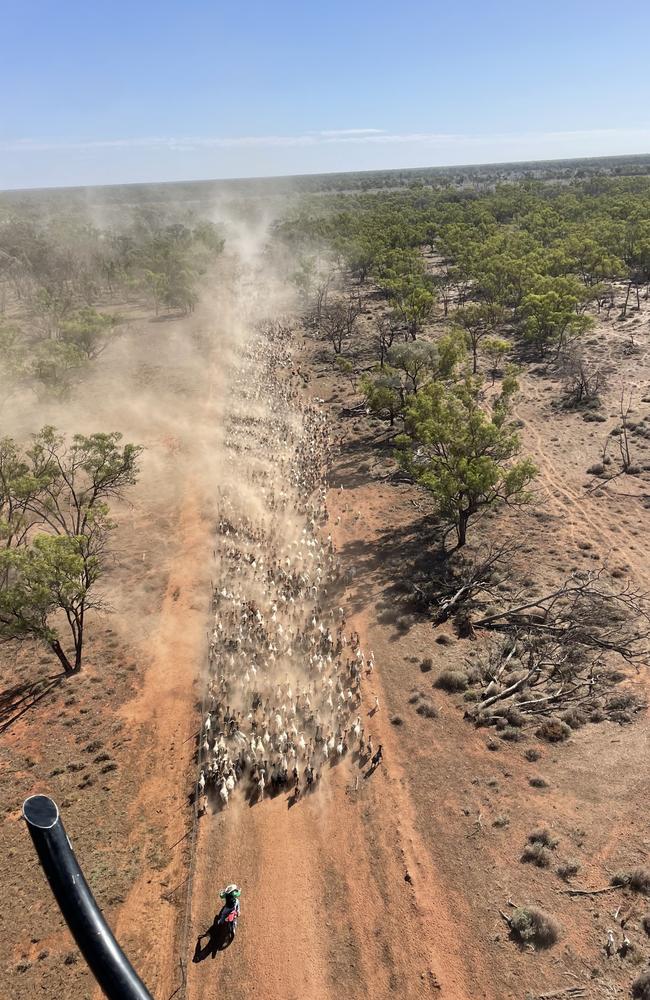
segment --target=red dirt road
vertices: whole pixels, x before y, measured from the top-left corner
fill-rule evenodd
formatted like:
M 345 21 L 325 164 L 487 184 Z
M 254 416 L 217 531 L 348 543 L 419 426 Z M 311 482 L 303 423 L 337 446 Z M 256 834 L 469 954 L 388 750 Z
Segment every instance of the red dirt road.
M 190 947 L 206 932 L 220 906 L 218 891 L 233 879 L 242 886 L 242 915 L 237 939 L 230 948 L 189 967 L 189 1000 L 228 996 L 232 1000 L 259 995 L 270 999 L 387 998 L 398 993 L 412 998 L 443 994 L 449 998 L 492 997 L 481 985 L 478 968 L 467 968 L 457 929 L 467 903 L 444 889 L 418 833 L 391 726 L 383 712 L 369 717 L 370 689 L 366 684 L 365 726 L 376 746 L 383 742 L 386 761 L 369 780 L 351 759 L 325 770 L 319 790 L 291 807 L 286 795 L 251 806 L 236 797 L 225 811 L 200 819 L 192 900 Z M 332 521 L 336 517 L 337 491 L 330 491 L 328 504 Z M 384 696 L 375 673 L 371 687 L 383 704 Z M 347 624 L 360 631 L 364 645 L 363 623 L 360 616 Z

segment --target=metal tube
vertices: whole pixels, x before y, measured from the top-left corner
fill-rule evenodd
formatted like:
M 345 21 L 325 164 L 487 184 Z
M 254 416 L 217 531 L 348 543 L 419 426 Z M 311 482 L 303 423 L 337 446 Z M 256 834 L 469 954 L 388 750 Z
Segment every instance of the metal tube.
M 64 918 L 88 965 L 108 1000 L 152 1000 L 152 997 L 123 953 L 97 905 L 80 868 L 64 828 L 56 803 L 46 795 L 34 795 L 24 801 L 23 815 L 42 866 Z

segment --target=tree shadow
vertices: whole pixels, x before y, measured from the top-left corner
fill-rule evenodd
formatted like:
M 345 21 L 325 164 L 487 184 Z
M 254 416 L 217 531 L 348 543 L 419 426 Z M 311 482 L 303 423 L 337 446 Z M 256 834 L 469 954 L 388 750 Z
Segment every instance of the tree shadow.
M 4 733 L 17 721 L 62 683 L 66 676 L 64 672 L 40 680 L 25 682 L 6 689 L 0 693 L 0 733 Z
M 232 944 L 234 937 L 229 926 L 225 923 L 219 924 L 218 922 L 222 909 L 215 916 L 212 924 L 207 931 L 198 936 L 192 961 L 197 964 L 203 961 L 208 957 L 215 958 L 218 952 L 226 949 Z M 204 945 L 202 942 L 207 937 L 207 941 Z
M 375 580 L 381 588 L 375 604 L 375 614 L 378 621 L 393 628 L 391 641 L 398 641 L 408 633 L 413 625 L 431 616 L 425 598 L 432 579 L 442 573 L 451 553 L 443 548 L 441 528 L 432 515 L 426 515 L 404 525 L 387 528 L 376 537 L 368 541 L 357 538 L 344 543 L 338 551 L 344 565 L 354 567 L 354 574 L 349 583 L 347 605 L 351 614 L 357 613 L 368 605 L 368 580 Z

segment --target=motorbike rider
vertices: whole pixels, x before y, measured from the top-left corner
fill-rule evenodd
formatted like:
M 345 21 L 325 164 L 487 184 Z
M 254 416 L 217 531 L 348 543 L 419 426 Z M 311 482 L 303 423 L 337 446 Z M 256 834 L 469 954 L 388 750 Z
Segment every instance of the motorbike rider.
M 218 918 L 218 924 L 229 922 L 234 936 L 237 923 L 240 913 L 240 907 L 239 898 L 241 895 L 241 889 L 235 884 L 229 884 L 218 894 L 224 903 Z

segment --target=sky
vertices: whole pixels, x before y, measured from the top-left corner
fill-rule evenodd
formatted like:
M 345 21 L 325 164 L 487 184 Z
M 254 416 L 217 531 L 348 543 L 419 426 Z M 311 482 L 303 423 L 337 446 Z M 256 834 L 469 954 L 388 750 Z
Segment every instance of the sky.
M 646 0 L 464 0 L 230 0 L 0 0 L 3 55 L 0 67 L 0 189 L 262 176 L 650 152 L 650 74 L 647 69 L 650 5 Z

